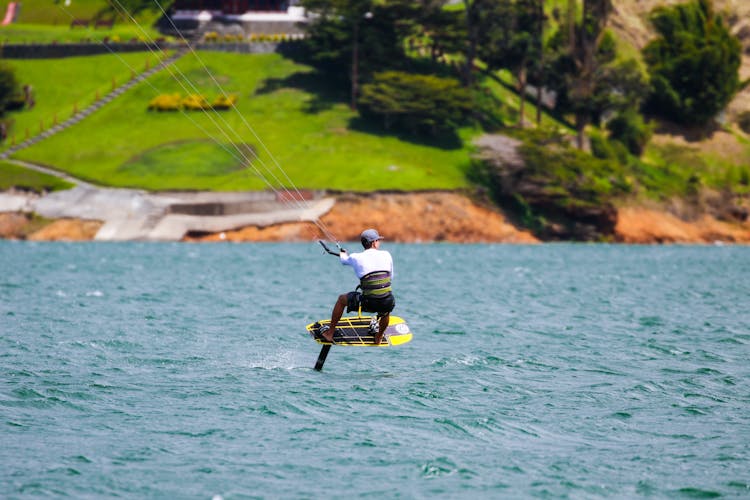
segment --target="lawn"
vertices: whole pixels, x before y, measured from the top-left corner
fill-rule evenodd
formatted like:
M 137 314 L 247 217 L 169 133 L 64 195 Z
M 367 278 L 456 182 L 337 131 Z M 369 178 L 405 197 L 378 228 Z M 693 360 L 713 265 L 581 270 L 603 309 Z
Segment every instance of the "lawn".
M 143 71 L 147 64 L 153 66 L 157 61 L 157 57 L 149 52 L 114 54 L 49 60 L 10 60 L 6 63 L 14 69 L 19 85 L 31 85 L 35 100 L 34 108 L 10 113 L 6 116 L 11 122 L 8 139 L 2 146 L 6 147 L 13 142 L 22 142 L 29 135 L 34 135 L 58 122 L 63 121 L 71 117 L 76 109 L 79 111 L 112 90 L 114 84 L 119 85 L 131 78 L 131 69 L 139 73 Z
M 103 13 L 109 4 L 108 0 L 71 0 L 67 6 L 65 0 L 23 0 L 15 22 L 22 24 L 33 24 L 69 27 L 72 19 L 93 19 L 99 12 Z M 152 24 L 162 12 L 155 6 L 133 17 L 139 22 L 144 25 Z M 0 0 L 0 7 L 3 17 L 11 0 Z M 128 19 L 121 17 L 116 22 L 124 24 Z M 105 15 L 104 19 L 108 19 L 111 15 Z M 120 2 L 123 6 L 128 2 Z M 113 4 L 119 8 L 119 3 Z
M 147 25 L 137 26 L 133 24 L 116 24 L 112 29 L 106 28 L 82 27 L 71 28 L 67 25 L 20 24 L 14 24 L 0 27 L 0 44 L 55 43 L 100 42 L 106 39 L 116 42 L 127 42 L 132 40 L 147 41 L 159 39 L 162 35 L 156 30 Z
M 466 186 L 470 146 L 414 143 L 394 136 L 350 126 L 356 115 L 345 105 L 346 100 L 320 100 L 320 92 L 326 92 L 326 82 L 311 74 L 311 69 L 287 60 L 276 54 L 248 55 L 200 52 L 199 56 L 227 93 L 238 95 L 237 112 L 230 110 L 214 114 L 147 111 L 147 105 L 157 94 L 188 93 L 165 71 L 151 77 L 151 85 L 142 83 L 77 125 L 17 154 L 19 158 L 52 166 L 83 179 L 106 185 L 154 190 L 174 189 L 249 190 L 293 184 L 301 188 L 353 190 L 383 190 L 452 189 Z M 212 100 L 221 92 L 201 67 L 201 62 L 189 55 L 179 61 L 178 66 L 200 93 Z M 233 144 L 257 153 L 260 157 L 247 166 Z M 460 131 L 465 143 L 478 132 L 469 129 Z
M 37 192 L 62 190 L 71 188 L 73 185 L 54 176 L 38 172 L 34 170 L 24 168 L 7 162 L 0 161 L 0 191 L 7 190 L 13 188 L 22 189 Z
M 163 12 L 155 6 L 134 16 L 129 13 L 118 16 L 112 29 L 89 27 L 79 27 L 71 28 L 71 24 L 74 19 L 92 21 L 102 12 L 102 19 L 111 19 L 112 13 L 106 11 L 108 0 L 73 0 L 66 6 L 64 0 L 23 0 L 15 23 L 5 26 L 0 26 L 0 43 L 59 43 L 89 41 L 100 41 L 106 37 L 112 40 L 128 41 L 132 39 L 155 39 L 162 36 L 152 27 Z M 0 6 L 3 16 L 10 1 L 2 0 Z M 114 3 L 118 11 L 121 11 L 119 4 Z M 135 24 L 131 18 L 135 19 Z

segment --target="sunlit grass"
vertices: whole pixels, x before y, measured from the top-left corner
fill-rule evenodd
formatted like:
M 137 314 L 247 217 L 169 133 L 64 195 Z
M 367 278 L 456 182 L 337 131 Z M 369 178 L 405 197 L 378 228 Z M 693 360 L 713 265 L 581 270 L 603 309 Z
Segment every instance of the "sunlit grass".
M 360 130 L 350 125 L 357 116 L 343 101 L 323 102 L 319 109 L 311 109 L 319 97 L 309 89 L 282 82 L 295 75 L 304 75 L 313 71 L 309 67 L 298 65 L 275 54 L 248 56 L 244 55 L 201 52 L 200 56 L 226 92 L 238 95 L 237 112 L 230 110 L 208 115 L 200 112 L 149 112 L 146 105 L 159 93 L 193 93 L 193 88 L 183 88 L 165 71 L 153 77 L 150 85 L 141 84 L 74 127 L 19 153 L 18 157 L 64 170 L 78 177 L 104 185 L 140 187 L 153 190 L 182 189 L 246 190 L 293 184 L 299 187 L 366 191 L 385 189 L 452 189 L 467 186 L 465 174 L 469 161 L 471 130 L 460 131 L 465 145 L 422 144 L 373 130 Z M 206 167 L 200 166 L 202 175 L 195 175 L 196 161 L 208 161 L 210 154 L 204 152 L 189 161 L 170 160 L 178 164 L 149 169 L 139 164 L 147 155 L 166 145 L 194 145 L 208 140 L 215 144 L 214 151 L 229 150 L 236 164 L 231 169 L 219 161 L 213 175 L 207 175 Z M 178 66 L 200 93 L 211 99 L 221 92 L 194 57 L 187 56 L 179 61 Z M 259 155 L 248 164 L 232 143 L 243 143 Z M 270 79 L 283 83 L 261 90 Z M 310 81 L 324 88 L 327 84 L 314 77 Z
M 33 108 L 9 113 L 7 117 L 11 123 L 4 147 L 19 142 L 71 117 L 74 113 L 81 110 L 116 87 L 128 81 L 132 76 L 132 72 L 141 73 L 147 66 L 151 67 L 157 63 L 157 56 L 147 52 L 110 55 L 75 57 L 51 60 L 36 59 L 28 60 L 7 60 L 7 64 L 15 71 L 17 82 L 22 86 L 30 84 L 35 102 Z

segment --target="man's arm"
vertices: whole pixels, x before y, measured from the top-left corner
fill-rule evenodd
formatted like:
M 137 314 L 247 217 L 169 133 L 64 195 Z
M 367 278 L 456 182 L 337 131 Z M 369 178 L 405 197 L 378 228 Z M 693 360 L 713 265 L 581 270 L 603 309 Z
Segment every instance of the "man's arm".
M 351 258 L 349 254 L 343 249 L 342 248 L 339 254 L 340 260 L 340 261 L 342 265 L 351 265 Z

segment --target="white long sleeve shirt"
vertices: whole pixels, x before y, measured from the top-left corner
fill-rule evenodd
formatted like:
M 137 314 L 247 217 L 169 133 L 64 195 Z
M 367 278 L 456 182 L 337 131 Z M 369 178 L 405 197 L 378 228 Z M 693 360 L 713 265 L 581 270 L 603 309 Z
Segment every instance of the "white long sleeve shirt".
M 340 260 L 343 265 L 348 265 L 353 267 L 355 273 L 359 279 L 368 274 L 377 271 L 389 271 L 393 280 L 394 273 L 392 256 L 388 251 L 369 248 L 362 252 L 349 254 L 344 252 L 340 252 Z

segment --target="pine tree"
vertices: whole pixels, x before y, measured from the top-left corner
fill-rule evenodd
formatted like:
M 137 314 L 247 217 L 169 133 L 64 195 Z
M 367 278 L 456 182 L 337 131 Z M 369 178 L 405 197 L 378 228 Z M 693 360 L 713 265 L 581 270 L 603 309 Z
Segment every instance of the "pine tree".
M 729 103 L 741 86 L 738 72 L 741 61 L 741 46 L 739 40 L 730 33 L 720 16 L 716 15 L 710 0 L 695 0 L 690 3 L 654 9 L 649 18 L 660 36 L 645 47 L 643 52 L 650 74 L 653 89 L 647 105 L 651 112 L 686 125 L 703 125 L 709 122 Z

